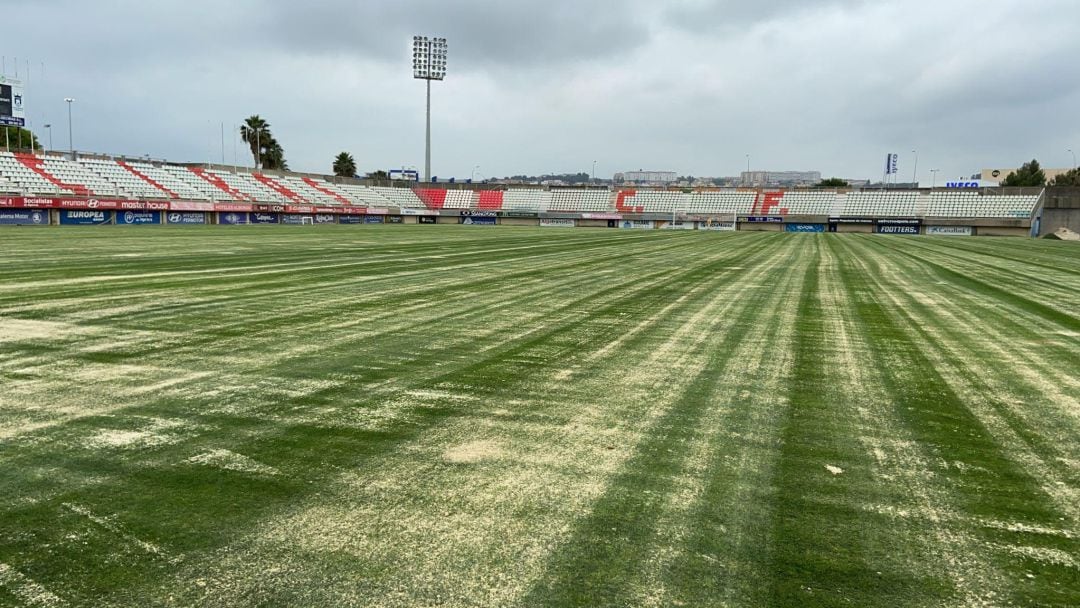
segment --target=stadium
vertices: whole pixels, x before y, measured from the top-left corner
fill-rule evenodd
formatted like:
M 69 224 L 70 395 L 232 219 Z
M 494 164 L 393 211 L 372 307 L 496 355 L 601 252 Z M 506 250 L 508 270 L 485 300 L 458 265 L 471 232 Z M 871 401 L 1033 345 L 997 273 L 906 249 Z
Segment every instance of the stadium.
M 574 185 L 533 180 L 432 179 L 430 110 L 426 170 L 336 174 L 273 167 L 269 129 L 245 131 L 254 166 L 41 148 L 34 133 L 0 156 L 0 606 L 1080 606 L 1080 230 L 1080 173 L 1074 168 L 1033 186 L 1011 180 L 1038 163 L 945 185 L 894 184 L 896 157 L 889 152 L 880 183 L 859 185 L 708 184 L 664 174 L 662 186 L 590 178 Z M 413 70 L 428 86 L 445 76 L 446 60 L 416 59 L 427 38 L 414 37 Z M 0 119 L 18 129 L 26 123 L 12 102 Z

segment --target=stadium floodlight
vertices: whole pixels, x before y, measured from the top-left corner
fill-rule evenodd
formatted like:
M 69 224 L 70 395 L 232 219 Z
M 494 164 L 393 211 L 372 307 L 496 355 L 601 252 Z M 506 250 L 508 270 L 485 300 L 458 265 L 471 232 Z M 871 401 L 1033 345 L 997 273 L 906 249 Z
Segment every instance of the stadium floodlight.
M 49 136 L 49 150 L 52 151 L 53 149 L 52 128 L 52 124 L 44 124 L 43 127 L 48 130 Z
M 1076 156 L 1075 152 L 1071 149 L 1066 150 L 1072 155 L 1073 165 L 1073 169 L 1077 168 L 1077 163 Z
M 932 189 L 936 188 L 936 177 L 937 173 L 941 170 L 937 169 L 931 169 L 930 172 L 931 172 L 933 177 L 932 182 Z
M 63 100 L 68 104 L 69 126 L 69 147 L 71 160 L 74 161 L 75 159 L 73 143 L 72 114 L 72 105 L 75 100 L 74 98 L 68 97 Z
M 426 80 L 426 138 L 425 161 L 425 182 L 430 182 L 431 178 L 431 80 L 443 81 L 446 75 L 447 69 L 448 46 L 446 38 L 432 38 L 417 35 L 413 37 L 413 68 L 414 78 Z

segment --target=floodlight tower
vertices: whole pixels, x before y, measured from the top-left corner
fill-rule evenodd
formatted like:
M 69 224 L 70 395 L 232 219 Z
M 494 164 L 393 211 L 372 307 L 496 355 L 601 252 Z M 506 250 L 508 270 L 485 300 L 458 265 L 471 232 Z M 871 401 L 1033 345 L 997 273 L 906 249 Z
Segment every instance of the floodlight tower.
M 425 36 L 413 36 L 413 66 L 414 78 L 426 80 L 426 141 L 425 164 L 425 182 L 431 182 L 431 80 L 443 81 L 446 75 L 448 47 L 446 38 L 429 38 Z

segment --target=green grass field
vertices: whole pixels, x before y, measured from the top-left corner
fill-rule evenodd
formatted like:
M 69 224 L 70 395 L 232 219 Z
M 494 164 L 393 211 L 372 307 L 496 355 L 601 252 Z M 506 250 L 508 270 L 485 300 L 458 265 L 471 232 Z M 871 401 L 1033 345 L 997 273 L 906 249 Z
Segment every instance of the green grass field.
M 0 242 L 0 606 L 1080 606 L 1080 246 L 1024 240 L 405 226 L 3 229 Z

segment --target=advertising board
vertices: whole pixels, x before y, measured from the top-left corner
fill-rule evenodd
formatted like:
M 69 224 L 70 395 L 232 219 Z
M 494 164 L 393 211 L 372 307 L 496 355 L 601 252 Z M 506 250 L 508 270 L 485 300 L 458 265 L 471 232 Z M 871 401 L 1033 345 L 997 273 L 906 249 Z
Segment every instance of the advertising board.
M 571 228 L 576 226 L 576 221 L 572 219 L 557 219 L 552 218 L 548 219 L 539 219 L 539 226 L 544 227 L 555 227 L 564 228 L 568 227 Z
M 124 211 L 115 213 L 115 223 L 118 225 L 158 225 L 162 223 L 161 211 Z
M 972 236 L 974 231 L 972 226 L 927 226 L 925 234 L 931 236 Z
M 168 224 L 185 225 L 202 225 L 207 224 L 206 213 L 200 212 L 189 212 L 173 211 L 166 214 L 166 220 Z
M 62 210 L 60 213 L 60 224 L 65 225 L 106 225 L 112 223 L 112 211 L 92 210 Z
M 788 223 L 784 225 L 785 229 L 785 232 L 796 233 L 824 233 L 826 230 L 826 224 L 806 223 Z
M 19 210 L 0 210 L 0 225 L 47 225 L 49 222 L 48 211 L 32 209 Z

